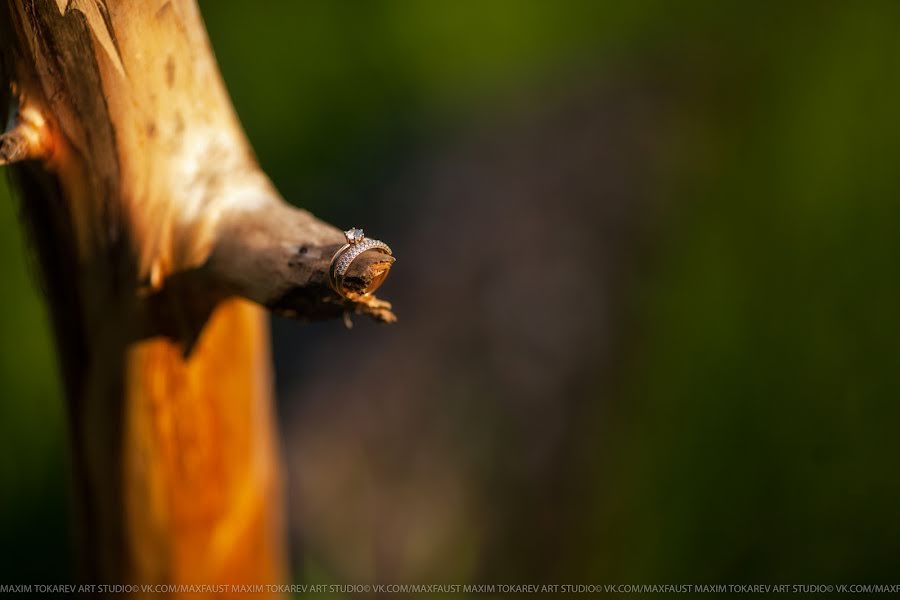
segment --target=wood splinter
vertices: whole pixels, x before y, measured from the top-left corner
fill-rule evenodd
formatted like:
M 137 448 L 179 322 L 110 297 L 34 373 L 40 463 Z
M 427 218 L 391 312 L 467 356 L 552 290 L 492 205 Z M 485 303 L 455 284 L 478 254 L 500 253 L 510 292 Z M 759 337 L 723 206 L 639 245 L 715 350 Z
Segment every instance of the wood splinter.
M 18 111 L 14 127 L 0 135 L 0 165 L 7 165 L 26 160 L 33 160 L 47 158 L 50 153 L 50 149 L 47 122 L 37 109 L 27 106 Z

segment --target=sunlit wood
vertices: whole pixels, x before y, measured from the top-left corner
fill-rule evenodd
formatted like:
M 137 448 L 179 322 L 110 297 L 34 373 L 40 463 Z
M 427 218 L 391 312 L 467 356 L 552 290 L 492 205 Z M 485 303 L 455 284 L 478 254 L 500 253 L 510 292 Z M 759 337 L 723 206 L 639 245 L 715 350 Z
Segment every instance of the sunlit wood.
M 353 302 L 332 293 L 326 276 L 330 257 L 344 240 L 340 230 L 284 203 L 258 166 L 236 118 L 213 57 L 198 9 L 193 1 L 14 0 L 0 7 L 0 44 L 4 85 L 8 85 L 13 127 L 5 136 L 6 162 L 15 164 L 13 173 L 51 311 L 69 407 L 79 558 L 84 580 L 106 583 L 282 583 L 287 581 L 280 464 L 274 415 L 265 308 L 303 319 L 338 317 L 349 311 L 391 321 L 390 306 L 369 296 Z M 346 285 L 363 292 L 382 280 L 394 259 L 372 251 L 356 262 Z

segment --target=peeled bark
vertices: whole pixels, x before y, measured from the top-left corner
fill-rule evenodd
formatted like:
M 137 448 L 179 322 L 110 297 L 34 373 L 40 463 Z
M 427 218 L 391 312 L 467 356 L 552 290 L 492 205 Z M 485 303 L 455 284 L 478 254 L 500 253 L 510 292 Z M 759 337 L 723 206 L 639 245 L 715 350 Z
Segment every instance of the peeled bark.
M 120 1 L 106 0 L 12 0 L 0 7 L 0 49 L 12 119 L 0 142 L 0 164 L 10 162 L 51 312 L 69 409 L 79 554 L 84 580 L 105 583 L 283 583 L 286 579 L 281 500 L 281 469 L 274 415 L 265 307 L 299 319 L 318 319 L 358 313 L 391 322 L 390 306 L 368 294 L 349 301 L 328 288 L 327 268 L 333 252 L 344 242 L 340 230 L 284 203 L 257 165 L 225 91 L 194 0 Z M 362 295 L 381 279 L 394 258 L 369 251 L 353 265 L 345 284 Z

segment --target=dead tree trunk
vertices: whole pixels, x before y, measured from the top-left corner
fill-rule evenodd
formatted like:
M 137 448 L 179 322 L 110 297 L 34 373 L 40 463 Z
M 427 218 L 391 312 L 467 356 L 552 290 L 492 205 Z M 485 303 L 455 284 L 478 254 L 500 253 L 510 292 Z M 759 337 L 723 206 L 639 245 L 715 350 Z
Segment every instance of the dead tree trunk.
M 17 163 L 11 169 L 50 308 L 69 410 L 80 566 L 85 580 L 106 583 L 279 583 L 286 579 L 281 504 L 281 471 L 273 409 L 265 308 L 303 319 L 321 319 L 354 312 L 392 321 L 390 306 L 367 295 L 349 301 L 330 290 L 326 271 L 333 252 L 343 242 L 340 230 L 284 203 L 256 163 L 235 116 L 212 55 L 200 15 L 193 0 L 11 0 L 0 7 L 0 53 L 11 118 L 0 145 L 0 164 Z M 381 280 L 394 259 L 374 251 L 358 259 L 344 283 L 362 295 Z

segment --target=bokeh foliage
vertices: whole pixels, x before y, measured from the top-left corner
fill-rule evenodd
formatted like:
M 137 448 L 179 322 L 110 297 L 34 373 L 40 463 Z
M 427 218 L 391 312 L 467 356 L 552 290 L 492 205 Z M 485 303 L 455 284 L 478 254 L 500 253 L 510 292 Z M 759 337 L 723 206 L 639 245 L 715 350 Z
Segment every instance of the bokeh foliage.
M 667 80 L 677 129 L 667 133 L 671 178 L 658 183 L 666 217 L 657 228 L 652 272 L 637 279 L 630 316 L 633 353 L 621 374 L 621 404 L 596 416 L 612 420 L 593 470 L 578 470 L 590 509 L 559 522 L 592 542 L 572 554 L 572 575 L 606 581 L 690 580 L 709 582 L 889 579 L 900 546 L 899 485 L 893 473 L 900 408 L 897 404 L 900 287 L 892 269 L 900 250 L 900 170 L 900 107 L 898 5 L 889 3 L 550 2 L 527 1 L 265 2 L 210 0 L 201 4 L 223 73 L 261 162 L 287 198 L 328 218 L 363 211 L 365 191 L 387 177 L 402 177 L 409 142 L 435 143 L 457 124 L 477 122 L 517 90 L 567 86 L 587 73 L 601 81 L 607 72 Z M 27 273 L 27 248 L 16 221 L 15 201 L 0 188 L 0 261 L 4 283 L 0 309 L 0 581 L 66 578 L 65 421 L 45 313 Z

